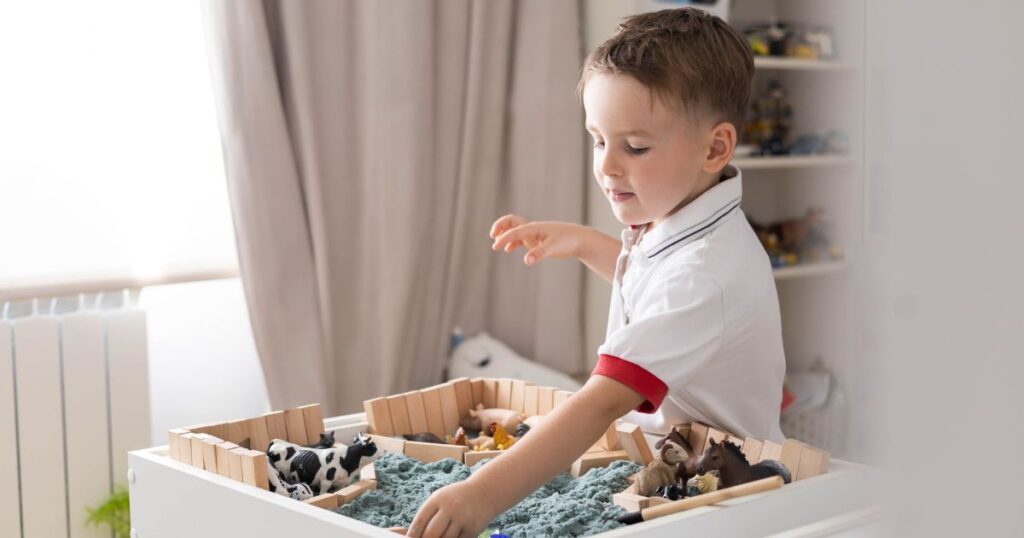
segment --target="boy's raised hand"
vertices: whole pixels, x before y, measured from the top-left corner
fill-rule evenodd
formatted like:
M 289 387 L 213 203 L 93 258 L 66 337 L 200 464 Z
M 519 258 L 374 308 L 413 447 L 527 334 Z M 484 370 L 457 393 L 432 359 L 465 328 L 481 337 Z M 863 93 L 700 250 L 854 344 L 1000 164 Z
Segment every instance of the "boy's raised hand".
M 497 219 L 491 227 L 490 236 L 494 240 L 492 250 L 503 250 L 508 253 L 522 246 L 527 250 L 523 261 L 530 267 L 546 257 L 561 258 L 579 257 L 583 242 L 583 227 L 572 223 L 545 221 L 529 222 L 517 215 L 510 214 Z

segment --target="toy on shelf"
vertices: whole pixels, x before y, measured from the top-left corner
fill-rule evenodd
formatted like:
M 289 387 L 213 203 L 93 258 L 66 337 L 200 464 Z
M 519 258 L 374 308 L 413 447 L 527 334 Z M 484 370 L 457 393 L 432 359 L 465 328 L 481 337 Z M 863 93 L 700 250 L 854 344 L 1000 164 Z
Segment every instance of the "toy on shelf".
M 272 467 L 282 474 L 291 484 L 304 483 L 319 494 L 327 493 L 346 484 L 350 476 L 363 466 L 373 461 L 378 449 L 372 440 L 359 434 L 354 440 L 353 444 L 347 447 L 320 449 L 311 449 L 279 439 L 272 440 L 267 452 L 268 460 Z
M 682 447 L 674 442 L 668 441 L 663 444 L 655 457 L 638 475 L 636 481 L 638 495 L 649 496 L 655 495 L 658 489 L 666 486 L 676 484 L 677 466 L 686 459 L 686 454 Z
M 685 497 L 691 497 L 717 490 L 720 480 L 717 471 L 712 470 L 704 474 L 695 475 L 686 482 L 685 487 Z
M 740 447 L 728 441 L 717 443 L 712 439 L 709 446 L 705 451 L 697 464 L 698 475 L 702 475 L 714 470 L 718 471 L 722 489 L 772 476 L 781 476 L 787 485 L 792 479 L 792 473 L 786 466 L 776 460 L 764 460 L 752 466 L 742 452 Z
M 825 28 L 776 22 L 752 26 L 744 31 L 754 56 L 788 57 L 811 60 L 821 60 L 835 58 L 835 49 L 831 30 Z
M 761 224 L 748 217 L 748 220 L 768 254 L 772 267 L 776 268 L 794 265 L 801 263 L 811 263 L 829 260 L 840 260 L 843 256 L 842 248 L 832 244 L 828 238 L 827 224 L 824 220 L 824 210 L 819 208 L 810 208 L 803 217 L 788 219 L 768 224 Z
M 785 155 L 789 153 L 788 138 L 792 127 L 793 109 L 786 91 L 778 80 L 773 79 L 768 82 L 767 90 L 762 96 L 752 99 L 747 121 L 743 128 L 743 142 L 754 146 L 753 155 Z

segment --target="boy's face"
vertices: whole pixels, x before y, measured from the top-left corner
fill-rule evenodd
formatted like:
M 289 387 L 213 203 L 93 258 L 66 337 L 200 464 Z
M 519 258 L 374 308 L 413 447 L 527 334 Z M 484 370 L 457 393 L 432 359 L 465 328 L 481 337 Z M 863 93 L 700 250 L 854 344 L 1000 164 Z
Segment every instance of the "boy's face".
M 650 89 L 634 78 L 626 75 L 596 74 L 587 81 L 583 95 L 587 128 L 594 140 L 594 176 L 611 205 L 616 218 L 624 224 L 637 225 L 648 223 L 656 226 L 675 211 L 701 194 L 711 184 L 703 168 L 707 152 L 706 129 L 701 122 L 666 106 Z

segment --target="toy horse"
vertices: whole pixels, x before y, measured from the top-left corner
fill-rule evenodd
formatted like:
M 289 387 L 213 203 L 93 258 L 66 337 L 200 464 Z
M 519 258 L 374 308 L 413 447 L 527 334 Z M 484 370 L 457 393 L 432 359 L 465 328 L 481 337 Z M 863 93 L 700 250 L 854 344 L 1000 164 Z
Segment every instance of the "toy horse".
M 781 476 L 787 484 L 791 482 L 791 474 L 789 469 L 779 462 L 774 460 L 766 460 L 751 466 L 738 446 L 728 441 L 718 443 L 712 438 L 709 446 L 697 463 L 697 474 L 704 474 L 712 470 L 718 470 L 720 477 L 719 489 L 726 488 L 752 481 L 773 476 Z

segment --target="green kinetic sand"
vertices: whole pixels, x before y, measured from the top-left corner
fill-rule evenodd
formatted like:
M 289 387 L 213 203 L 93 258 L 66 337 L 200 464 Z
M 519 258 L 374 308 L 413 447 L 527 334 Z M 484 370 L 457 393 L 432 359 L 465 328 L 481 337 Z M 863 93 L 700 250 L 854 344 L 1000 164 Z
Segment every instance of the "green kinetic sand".
M 512 537 L 555 536 L 587 536 L 624 526 L 614 519 L 626 511 L 612 503 L 612 495 L 628 487 L 627 478 L 640 470 L 642 466 L 628 461 L 617 461 L 605 468 L 592 469 L 577 480 L 563 473 L 491 522 L 488 526 Z M 338 513 L 381 527 L 408 527 L 418 508 L 432 492 L 446 485 L 465 479 L 490 460 L 480 461 L 471 469 L 451 458 L 431 463 L 423 463 L 400 454 L 386 454 L 374 463 L 378 489 L 366 492 L 355 500 L 337 509 Z

